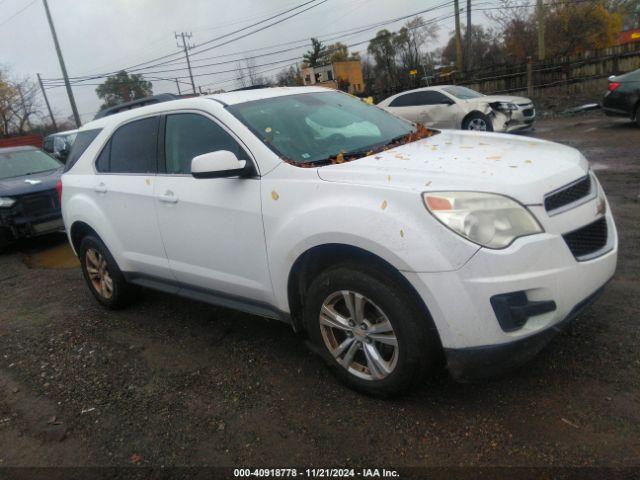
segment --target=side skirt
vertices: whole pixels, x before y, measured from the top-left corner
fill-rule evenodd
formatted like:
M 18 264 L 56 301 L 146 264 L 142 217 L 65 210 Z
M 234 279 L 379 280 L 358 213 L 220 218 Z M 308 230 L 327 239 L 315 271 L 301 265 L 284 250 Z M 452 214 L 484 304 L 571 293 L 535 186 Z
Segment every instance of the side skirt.
M 210 304 L 244 312 L 250 314 L 278 320 L 293 326 L 290 313 L 284 312 L 269 304 L 258 302 L 238 296 L 216 291 L 194 287 L 180 282 L 172 281 L 137 273 L 127 272 L 122 272 L 127 282 L 151 289 L 199 301 Z

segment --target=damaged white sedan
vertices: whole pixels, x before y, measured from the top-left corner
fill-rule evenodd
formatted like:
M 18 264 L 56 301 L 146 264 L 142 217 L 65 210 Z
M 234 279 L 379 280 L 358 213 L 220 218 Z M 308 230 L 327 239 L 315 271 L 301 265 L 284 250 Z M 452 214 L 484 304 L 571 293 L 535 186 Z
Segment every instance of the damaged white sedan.
M 532 101 L 528 98 L 502 95 L 484 95 L 466 87 L 451 85 L 428 87 L 402 92 L 380 102 L 378 106 L 396 115 L 417 123 L 436 128 L 504 132 L 513 132 L 531 128 L 535 120 L 536 112 Z

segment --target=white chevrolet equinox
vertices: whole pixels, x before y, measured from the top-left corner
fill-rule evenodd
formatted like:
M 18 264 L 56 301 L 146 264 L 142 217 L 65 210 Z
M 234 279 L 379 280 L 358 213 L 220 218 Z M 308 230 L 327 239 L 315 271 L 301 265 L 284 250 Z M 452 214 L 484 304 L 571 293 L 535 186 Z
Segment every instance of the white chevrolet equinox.
M 343 93 L 321 88 L 302 87 L 247 90 L 165 102 L 104 117 L 81 127 L 59 187 L 65 226 L 90 290 L 100 303 L 114 309 L 134 299 L 139 285 L 284 321 L 308 336 L 313 347 L 347 385 L 370 394 L 389 395 L 408 389 L 444 361 L 453 377 L 464 380 L 495 375 L 519 365 L 540 351 L 549 339 L 596 297 L 617 267 L 617 233 L 603 189 L 578 150 L 550 142 L 501 134 L 427 130 Z

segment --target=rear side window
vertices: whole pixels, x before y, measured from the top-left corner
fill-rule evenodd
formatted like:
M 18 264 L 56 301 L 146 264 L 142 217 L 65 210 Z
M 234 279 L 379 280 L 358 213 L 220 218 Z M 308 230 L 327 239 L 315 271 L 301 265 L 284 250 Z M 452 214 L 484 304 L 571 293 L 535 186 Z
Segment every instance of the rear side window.
M 449 103 L 451 102 L 446 96 L 439 92 L 435 91 L 423 91 L 419 92 L 414 92 L 406 94 L 396 98 L 390 103 L 389 107 L 397 107 L 414 106 L 433 105 Z
M 173 174 L 191 174 L 191 161 L 195 156 L 221 150 L 231 151 L 240 159 L 248 160 L 248 156 L 236 141 L 226 131 L 213 121 L 201 115 L 190 113 L 172 114 L 166 117 L 165 149 L 166 167 L 166 173 Z
M 127 123 L 116 130 L 96 161 L 96 167 L 99 172 L 120 173 L 156 173 L 157 144 L 159 121 L 159 117 L 153 117 Z
M 67 159 L 64 171 L 69 171 L 78 160 L 101 131 L 101 129 L 95 129 L 78 132 L 77 136 Z

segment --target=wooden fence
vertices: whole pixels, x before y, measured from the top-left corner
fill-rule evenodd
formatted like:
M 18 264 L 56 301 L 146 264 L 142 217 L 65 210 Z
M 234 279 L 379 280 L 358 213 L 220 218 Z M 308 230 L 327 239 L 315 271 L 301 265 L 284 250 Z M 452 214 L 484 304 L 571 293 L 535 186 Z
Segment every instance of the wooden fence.
M 475 70 L 454 80 L 459 84 L 464 85 L 487 94 L 498 93 L 527 93 L 531 95 L 532 91 L 552 87 L 573 85 L 606 79 L 611 75 L 623 73 L 640 68 L 640 41 L 624 45 L 593 51 L 586 51 L 575 55 L 563 57 L 556 57 L 543 62 L 526 63 L 518 65 L 501 65 Z

